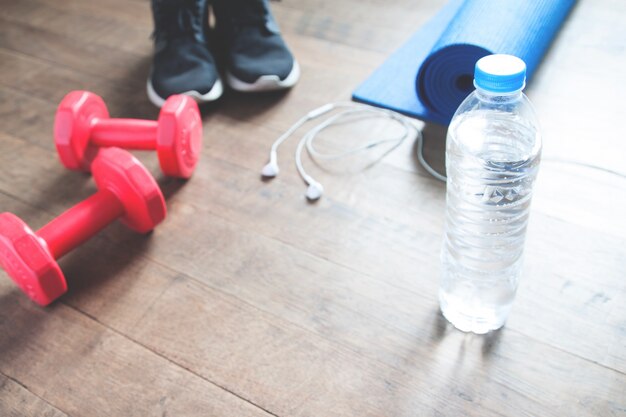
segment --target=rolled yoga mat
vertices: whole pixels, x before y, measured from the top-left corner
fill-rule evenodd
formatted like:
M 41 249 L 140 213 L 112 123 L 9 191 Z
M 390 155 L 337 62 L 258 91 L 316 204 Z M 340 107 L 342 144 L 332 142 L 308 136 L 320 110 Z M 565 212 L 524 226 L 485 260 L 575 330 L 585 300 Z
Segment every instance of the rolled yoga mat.
M 474 89 L 472 81 L 475 62 L 483 56 L 494 53 L 505 53 L 515 55 L 523 59 L 527 65 L 527 80 L 531 78 L 541 60 L 576 0 L 451 0 L 404 45 L 398 50 L 361 85 L 352 95 L 355 100 L 394 110 L 429 121 L 447 124 L 461 101 Z

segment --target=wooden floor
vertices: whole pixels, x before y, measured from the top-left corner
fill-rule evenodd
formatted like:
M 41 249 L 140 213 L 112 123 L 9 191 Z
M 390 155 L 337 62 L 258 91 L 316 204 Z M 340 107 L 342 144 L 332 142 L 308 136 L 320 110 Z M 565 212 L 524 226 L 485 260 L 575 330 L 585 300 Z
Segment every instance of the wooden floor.
M 626 155 L 624 99 L 626 95 L 626 3 L 609 0 L 579 1 L 527 92 L 536 106 L 545 136 L 544 156 L 530 221 L 524 275 L 509 322 L 503 330 L 483 337 L 456 332 L 438 313 L 437 292 L 446 187 L 419 168 L 409 142 L 373 168 L 354 174 L 306 165 L 326 185 L 327 195 L 316 205 L 307 204 L 291 158 L 295 140 L 280 150 L 282 174 L 271 183 L 258 179 L 271 142 L 305 112 L 328 101 L 349 99 L 352 90 L 442 4 L 444 0 L 287 0 L 272 4 L 279 22 L 304 71 L 300 83 L 289 94 L 254 97 L 228 93 L 219 104 L 204 110 L 205 142 L 201 162 L 193 179 L 186 183 L 161 177 L 155 154 L 137 153 L 158 179 L 166 195 L 170 215 L 151 236 L 137 236 L 117 223 L 60 261 L 71 291 L 48 308 L 39 308 L 20 293 L 3 272 L 0 278 L 0 416 L 595 416 L 626 416 Z M 157 110 L 147 101 L 144 85 L 150 62 L 152 25 L 148 0 L 0 0 L 0 211 L 14 212 L 36 229 L 95 190 L 90 177 L 62 169 L 51 138 L 56 103 L 71 89 L 89 89 L 105 97 L 113 116 L 157 118 Z M 442 127 L 426 126 L 426 157 L 441 168 L 445 133 Z M 386 128 L 379 124 L 325 134 L 326 141 L 349 142 L 368 130 L 381 132 Z

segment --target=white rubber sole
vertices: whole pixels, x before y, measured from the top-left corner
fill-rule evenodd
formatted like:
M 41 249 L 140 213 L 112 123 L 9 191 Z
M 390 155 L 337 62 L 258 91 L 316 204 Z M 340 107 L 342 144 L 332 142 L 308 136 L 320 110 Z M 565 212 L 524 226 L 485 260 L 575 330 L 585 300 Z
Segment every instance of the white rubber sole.
M 209 92 L 205 94 L 201 94 L 194 90 L 189 91 L 180 93 L 180 94 L 187 95 L 191 97 L 200 104 L 217 100 L 222 95 L 224 90 L 222 81 L 219 78 Z M 156 106 L 160 108 L 162 107 L 166 100 L 157 94 L 152 85 L 150 77 L 147 82 L 147 94 L 150 101 Z
M 234 90 L 242 92 L 261 92 L 281 90 L 293 87 L 296 84 L 300 77 L 300 68 L 298 63 L 295 61 L 292 69 L 288 76 L 283 81 L 276 75 L 266 75 L 262 76 L 253 83 L 248 83 L 238 79 L 234 75 L 229 72 L 226 73 L 226 83 Z

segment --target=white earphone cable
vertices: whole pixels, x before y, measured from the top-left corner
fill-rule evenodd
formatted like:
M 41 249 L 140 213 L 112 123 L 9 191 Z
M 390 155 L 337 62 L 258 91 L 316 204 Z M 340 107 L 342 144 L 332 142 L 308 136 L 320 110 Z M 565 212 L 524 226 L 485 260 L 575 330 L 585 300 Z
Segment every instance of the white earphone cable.
M 379 146 L 390 143 L 395 143 L 381 155 L 373 164 L 381 159 L 411 136 L 411 132 L 414 131 L 418 142 L 417 147 L 417 154 L 418 160 L 425 170 L 439 180 L 446 181 L 446 177 L 434 170 L 425 160 L 423 156 L 423 138 L 422 131 L 408 118 L 396 112 L 384 109 L 380 109 L 367 105 L 349 102 L 338 102 L 327 104 L 312 110 L 295 123 L 272 144 L 269 161 L 262 170 L 262 175 L 267 178 L 274 178 L 279 172 L 277 157 L 278 147 L 297 130 L 309 121 L 317 118 L 337 108 L 345 108 L 341 112 L 334 114 L 305 133 L 300 140 L 295 152 L 295 162 L 297 170 L 308 187 L 306 195 L 309 200 L 318 200 L 323 193 L 323 186 L 307 173 L 303 165 L 301 156 L 305 146 L 310 157 L 314 160 L 326 160 L 342 158 L 353 154 L 373 149 Z M 403 133 L 398 137 L 382 139 L 351 149 L 334 153 L 323 153 L 314 148 L 314 140 L 321 131 L 333 125 L 349 123 L 372 118 L 385 118 L 399 123 L 403 128 Z

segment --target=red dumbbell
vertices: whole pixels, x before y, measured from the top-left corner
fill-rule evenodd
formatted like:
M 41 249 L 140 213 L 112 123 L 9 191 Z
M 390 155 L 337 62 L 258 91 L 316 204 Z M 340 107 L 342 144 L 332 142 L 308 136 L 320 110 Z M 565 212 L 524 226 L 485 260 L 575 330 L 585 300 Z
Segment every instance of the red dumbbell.
M 156 150 L 162 171 L 169 176 L 189 178 L 192 174 L 198 161 L 202 143 L 202 123 L 197 103 L 187 95 L 175 95 L 168 98 L 161 110 L 158 121 L 131 119 L 111 119 L 103 99 L 93 93 L 85 91 L 72 91 L 66 95 L 59 105 L 55 118 L 54 135 L 57 151 L 63 165 L 70 169 L 89 171 L 91 162 L 100 147 L 115 147 L 140 150 Z
M 45 306 L 66 292 L 67 286 L 65 278 L 56 260 L 93 236 L 118 217 L 128 227 L 140 233 L 145 233 L 151 230 L 165 218 L 166 209 L 163 195 L 155 180 L 142 164 L 128 152 L 115 148 L 101 150 L 92 165 L 93 176 L 99 190 L 93 195 L 60 215 L 35 233 L 18 217 L 10 213 L 0 213 L 0 264 L 21 289 L 34 301 Z

